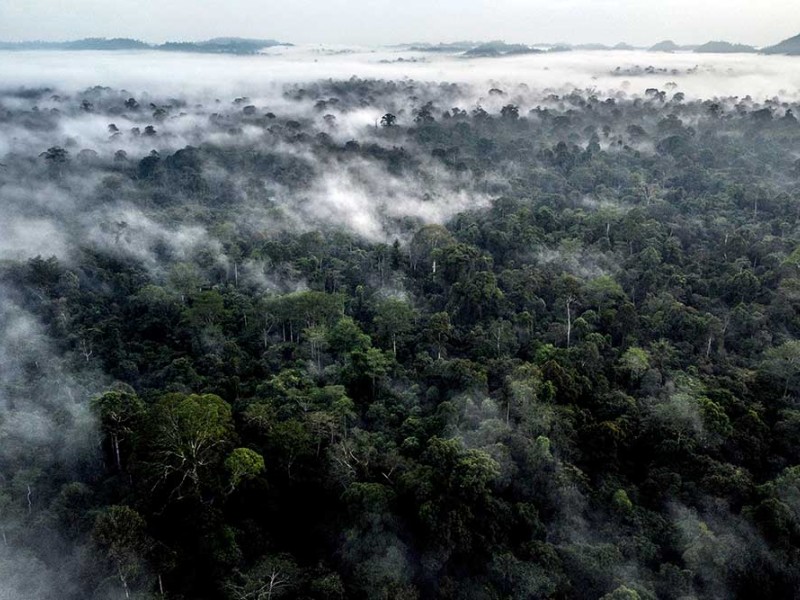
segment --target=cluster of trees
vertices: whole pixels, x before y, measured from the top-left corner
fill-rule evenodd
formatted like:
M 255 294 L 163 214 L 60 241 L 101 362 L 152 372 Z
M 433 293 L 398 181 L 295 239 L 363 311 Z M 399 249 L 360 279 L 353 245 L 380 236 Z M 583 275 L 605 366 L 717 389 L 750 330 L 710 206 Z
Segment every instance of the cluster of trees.
M 669 87 L 635 98 L 599 98 L 589 93 L 551 94 L 528 110 L 523 91 L 492 90 L 486 97 L 499 108 L 442 105 L 461 92 L 453 86 L 352 80 L 287 88 L 286 97 L 314 110 L 270 117 L 239 98 L 229 113 L 210 115 L 204 144 L 136 157 L 105 152 L 81 161 L 73 148 L 54 146 L 40 156 L 8 155 L 0 172 L 0 187 L 37 172 L 57 188 L 70 189 L 73 175 L 103 174 L 84 206 L 112 203 L 121 196 L 167 227 L 199 223 L 217 243 L 179 253 L 159 241 L 147 256 L 120 252 L 129 224 L 108 222 L 109 246 L 78 238 L 69 257 L 3 261 L 0 283 L 42 323 L 57 352 L 76 370 L 99 369 L 111 381 L 86 404 L 97 424 L 97 452 L 70 469 L 41 455 L 1 457 L 2 550 L 53 562 L 39 540 L 81 551 L 75 598 L 578 598 L 793 597 L 800 586 L 800 168 L 796 153 L 800 132 L 791 104 L 745 98 L 690 102 Z M 275 185 L 301 196 L 320 174 L 358 161 L 369 161 L 383 174 L 426 183 L 432 172 L 493 200 L 438 224 L 412 216 L 385 218 L 396 234 L 378 242 L 333 226 L 294 230 L 269 191 Z M 382 107 L 386 115 L 359 140 L 337 141 L 335 121 L 366 106 Z M 142 111 L 117 93 L 105 96 L 94 90 L 93 110 Z M 23 383 L 3 381 L 6 395 L 23 394 L 43 367 L 30 360 Z M 262 145 L 236 131 L 244 122 L 278 144 Z M 240 216 L 256 203 L 270 218 L 255 225 Z M 239 141 L 213 142 L 220 129 Z M 10 108 L 0 118 L 22 118 Z

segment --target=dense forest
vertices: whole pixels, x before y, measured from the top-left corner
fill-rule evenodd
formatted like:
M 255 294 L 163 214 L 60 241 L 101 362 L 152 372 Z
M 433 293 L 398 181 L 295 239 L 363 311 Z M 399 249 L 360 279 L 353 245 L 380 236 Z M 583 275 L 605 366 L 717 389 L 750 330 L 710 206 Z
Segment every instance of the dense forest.
M 673 83 L 638 91 L 547 90 L 353 78 L 283 86 L 265 99 L 150 96 L 101 87 L 70 94 L 51 89 L 7 89 L 0 97 L 0 584 L 0 598 L 278 599 L 549 598 L 562 599 L 794 598 L 800 586 L 800 128 L 797 101 L 686 97 Z

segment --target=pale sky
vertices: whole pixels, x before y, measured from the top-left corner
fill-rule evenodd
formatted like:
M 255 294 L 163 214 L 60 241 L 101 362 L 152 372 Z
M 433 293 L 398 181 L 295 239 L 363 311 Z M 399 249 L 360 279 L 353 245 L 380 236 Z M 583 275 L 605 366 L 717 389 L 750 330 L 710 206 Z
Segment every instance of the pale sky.
M 89 37 L 134 37 L 145 41 L 194 40 L 218 36 L 273 38 L 294 43 L 362 44 L 369 45 L 424 41 L 487 40 L 502 39 L 508 42 L 629 43 L 645 46 L 667 38 L 683 44 L 721 39 L 760 46 L 772 44 L 800 33 L 800 0 L 323 0 L 0 0 L 0 41 L 61 40 Z

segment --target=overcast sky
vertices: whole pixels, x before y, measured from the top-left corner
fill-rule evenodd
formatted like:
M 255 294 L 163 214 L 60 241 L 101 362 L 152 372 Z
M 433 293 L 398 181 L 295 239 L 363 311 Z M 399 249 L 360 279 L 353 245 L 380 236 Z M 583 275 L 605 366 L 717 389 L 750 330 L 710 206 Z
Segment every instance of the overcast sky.
M 668 38 L 680 43 L 698 43 L 719 39 L 756 45 L 768 45 L 800 33 L 800 0 L 278 0 L 0 0 L 0 40 L 61 40 L 88 37 L 132 37 L 154 42 L 179 39 L 192 40 L 218 36 L 268 37 L 295 43 L 389 44 L 416 41 L 438 41 L 502 39 L 509 42 L 626 42 L 644 46 Z

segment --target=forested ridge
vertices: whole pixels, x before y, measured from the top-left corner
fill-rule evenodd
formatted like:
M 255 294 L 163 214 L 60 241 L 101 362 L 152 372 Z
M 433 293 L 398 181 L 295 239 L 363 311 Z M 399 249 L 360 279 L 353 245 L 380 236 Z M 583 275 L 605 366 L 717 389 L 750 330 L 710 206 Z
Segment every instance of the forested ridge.
M 14 259 L 0 241 L 0 372 L 0 572 L 21 598 L 263 599 L 268 598 L 609 598 L 794 598 L 800 588 L 800 131 L 796 103 L 748 98 L 688 99 L 671 84 L 641 93 L 533 92 L 526 87 L 471 91 L 459 85 L 356 79 L 286 86 L 268 107 L 245 97 L 198 102 L 94 88 L 73 96 L 46 90 L 7 91 L 0 99 L 0 126 L 34 140 L 9 143 L 0 165 L 0 195 L 12 217 L 7 243 L 44 250 Z M 58 137 L 64 119 L 77 119 L 84 131 L 103 131 L 103 144 Z

